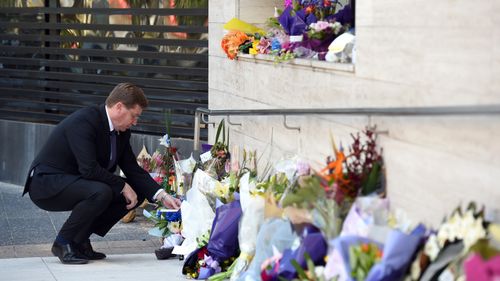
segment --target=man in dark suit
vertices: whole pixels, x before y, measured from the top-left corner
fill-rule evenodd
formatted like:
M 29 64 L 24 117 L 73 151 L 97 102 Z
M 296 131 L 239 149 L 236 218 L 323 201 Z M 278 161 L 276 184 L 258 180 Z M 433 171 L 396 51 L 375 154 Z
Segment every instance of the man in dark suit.
M 169 195 L 138 165 L 130 145 L 130 127 L 136 124 L 139 117 L 148 104 L 142 89 L 129 83 L 121 83 L 114 88 L 106 100 L 105 105 L 83 108 L 70 115 L 56 126 L 32 164 L 30 170 L 23 194 L 29 193 L 31 200 L 40 208 L 49 211 L 73 211 L 60 230 L 52 247 L 52 253 L 66 264 L 83 264 L 90 260 L 103 259 L 106 255 L 93 251 L 89 238 L 92 233 L 103 236 L 130 210 L 137 207 L 146 198 L 152 201 L 161 201 L 165 206 L 177 209 L 180 207 L 180 200 Z M 122 170 L 126 179 L 114 174 L 117 166 Z

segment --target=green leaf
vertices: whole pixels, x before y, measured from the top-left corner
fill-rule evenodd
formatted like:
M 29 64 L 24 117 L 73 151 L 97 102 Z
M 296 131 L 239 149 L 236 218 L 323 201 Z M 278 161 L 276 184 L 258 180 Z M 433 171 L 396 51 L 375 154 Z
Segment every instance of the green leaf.
M 371 170 L 362 187 L 362 193 L 363 195 L 367 195 L 372 193 L 376 190 L 379 179 L 381 175 L 381 163 L 377 162 L 374 162 Z
M 296 270 L 299 277 L 300 278 L 306 280 L 308 279 L 306 274 L 303 268 L 298 263 L 295 259 L 292 259 L 291 262 L 292 265 Z
M 366 275 L 365 271 L 361 268 L 358 268 L 356 272 L 356 279 L 359 280 L 365 280 Z
M 219 140 L 220 135 L 221 131 L 224 126 L 224 119 L 222 119 L 218 126 L 217 132 L 216 133 L 215 142 L 216 144 Z
M 307 264 L 307 267 L 309 271 L 312 275 L 312 279 L 314 280 L 317 279 L 315 273 L 315 266 L 313 261 L 309 254 L 307 252 L 303 254 L 305 255 L 304 256 Z
M 349 247 L 349 263 L 352 269 L 356 268 L 358 266 L 357 263 L 358 263 L 356 250 L 354 246 L 350 246 L 352 247 Z

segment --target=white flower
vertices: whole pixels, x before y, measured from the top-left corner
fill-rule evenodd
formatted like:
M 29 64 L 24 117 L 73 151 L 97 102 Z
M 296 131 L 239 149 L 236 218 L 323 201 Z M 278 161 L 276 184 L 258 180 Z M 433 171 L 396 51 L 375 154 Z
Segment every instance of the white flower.
M 331 24 L 331 26 L 334 32 L 334 34 L 338 34 L 339 33 L 341 28 L 342 28 L 342 25 L 338 22 L 334 22 L 336 23 Z
M 437 238 L 437 242 L 440 248 L 444 247 L 445 243 L 448 241 L 452 242 L 456 239 L 453 237 L 457 235 L 454 234 L 451 234 L 452 229 L 452 225 L 451 225 L 447 222 L 440 226 L 436 237 Z
M 168 134 L 165 134 L 162 138 L 158 139 L 160 141 L 160 145 L 162 145 L 168 148 L 169 146 L 170 148 L 171 144 L 170 138 Z
M 470 248 L 473 245 L 480 239 L 486 237 L 486 232 L 484 228 L 483 227 L 483 222 L 482 218 L 477 218 L 479 219 L 475 220 L 473 224 L 465 231 L 463 239 L 464 247 L 464 252 L 467 252 Z
M 324 275 L 325 267 L 323 266 L 317 266 L 314 268 L 315 274 L 315 275 L 318 279 L 319 280 L 323 279 L 320 277 L 324 277 Z
M 434 261 L 437 257 L 440 251 L 440 248 L 438 243 L 437 238 L 435 234 L 432 234 L 428 239 L 425 245 L 424 249 L 424 253 L 429 257 L 431 261 Z
M 461 240 L 463 240 L 466 234 L 470 229 L 470 228 L 474 227 L 475 221 L 474 215 L 472 210 L 468 210 L 461 219 L 459 226 L 460 228 L 460 232 L 458 237 L 457 238 Z
M 177 234 L 181 232 L 181 227 L 180 222 L 176 221 L 172 222 L 169 222 L 167 226 L 168 230 L 172 233 Z
M 411 280 L 418 280 L 419 276 L 420 278 L 421 272 L 420 261 L 417 257 L 417 259 L 415 259 L 411 265 L 410 273 L 411 277 Z

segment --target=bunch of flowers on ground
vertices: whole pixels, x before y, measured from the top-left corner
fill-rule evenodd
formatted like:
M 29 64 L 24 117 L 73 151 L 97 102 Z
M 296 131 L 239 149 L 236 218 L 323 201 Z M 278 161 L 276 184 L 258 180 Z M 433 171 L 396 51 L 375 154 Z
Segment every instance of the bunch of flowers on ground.
M 229 159 L 228 141 L 219 137 L 226 132 L 220 125 L 216 143 L 208 153 L 205 162 L 215 159 L 224 159 L 224 173 L 211 172 L 212 176 L 202 169 L 213 167 L 213 163 L 200 165 L 194 176 L 192 188 L 188 192 L 191 197 L 183 203 L 183 215 L 190 214 L 182 219 L 195 222 L 190 228 L 197 228 L 196 237 L 195 246 L 186 254 L 187 258 L 182 271 L 191 278 L 217 280 L 230 278 L 234 280 L 314 280 L 323 281 L 366 280 L 370 281 L 387 280 L 434 280 L 448 276 L 455 280 L 491 280 L 500 275 L 500 252 L 497 246 L 500 241 L 500 225 L 485 221 L 485 209 L 472 204 L 463 212 L 459 207 L 435 230 L 411 221 L 403 213 L 390 209 L 389 200 L 385 196 L 384 166 L 381 149 L 377 148 L 377 138 L 373 127 L 351 136 L 352 142 L 347 146 L 337 145 L 332 141 L 334 155 L 328 158 L 325 167 L 316 171 L 298 157 L 277 161 L 271 169 L 265 168 L 261 174 L 251 167 L 256 167 L 255 153 L 243 153 L 243 163 L 236 162 L 238 153 L 232 151 Z M 217 205 L 207 198 L 215 196 Z M 210 235 L 205 234 L 210 229 Z

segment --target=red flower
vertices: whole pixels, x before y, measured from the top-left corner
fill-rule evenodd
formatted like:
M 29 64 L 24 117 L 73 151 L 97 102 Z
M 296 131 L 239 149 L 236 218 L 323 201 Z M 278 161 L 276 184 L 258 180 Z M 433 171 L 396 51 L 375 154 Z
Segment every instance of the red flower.
M 198 251 L 197 256 L 198 260 L 202 260 L 204 259 L 205 255 L 208 255 L 208 251 L 205 245 L 204 247 L 203 247 Z

